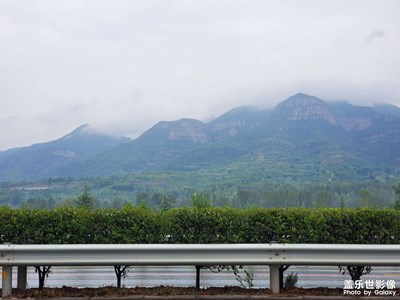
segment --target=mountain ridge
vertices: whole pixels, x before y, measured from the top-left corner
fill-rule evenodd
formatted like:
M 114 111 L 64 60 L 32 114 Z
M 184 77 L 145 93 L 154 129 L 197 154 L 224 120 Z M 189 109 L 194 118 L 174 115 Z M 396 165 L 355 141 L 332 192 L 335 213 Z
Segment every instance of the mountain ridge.
M 30 145 L 32 146 L 11 149 L 1 152 L 0 159 L 0 179 L 5 180 L 37 179 L 52 173 L 54 169 L 61 168 L 69 164 L 86 159 L 120 143 L 126 143 L 132 139 L 124 137 L 117 137 L 107 135 L 93 131 L 88 124 L 84 124 L 67 134 L 56 140 Z
M 228 168 L 250 172 L 256 170 L 280 174 L 283 178 L 286 170 L 288 174 L 293 173 L 294 167 L 298 168 L 300 176 L 313 178 L 313 170 L 331 169 L 344 174 L 349 178 L 353 175 L 359 178 L 385 172 L 396 174 L 400 167 L 400 119 L 397 115 L 396 107 L 381 107 L 377 111 L 372 107 L 356 106 L 345 102 L 329 103 L 316 97 L 298 93 L 281 102 L 272 110 L 261 109 L 247 106 L 235 108 L 208 122 L 185 118 L 173 121 L 160 121 L 134 140 L 112 137 L 106 144 L 104 135 L 90 132 L 90 125 L 83 125 L 65 136 L 48 144 L 53 151 L 42 150 L 53 157 L 53 165 L 38 164 L 27 173 L 28 167 L 19 162 L 19 169 L 6 164 L 11 158 L 3 152 L 0 156 L 0 180 L 15 178 L 24 179 L 57 176 L 102 176 L 125 173 L 171 171 L 185 172 L 208 169 Z M 34 145 L 28 149 L 10 150 L 10 156 L 39 147 Z M 78 148 L 84 144 L 87 148 L 85 154 L 79 154 Z M 95 141 L 100 141 L 105 145 L 101 147 Z

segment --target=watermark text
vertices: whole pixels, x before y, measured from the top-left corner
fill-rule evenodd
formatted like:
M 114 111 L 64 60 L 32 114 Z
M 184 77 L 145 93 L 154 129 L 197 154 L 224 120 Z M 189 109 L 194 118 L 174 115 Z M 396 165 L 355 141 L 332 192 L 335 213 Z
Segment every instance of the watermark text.
M 344 280 L 343 289 L 343 295 L 356 296 L 396 296 L 396 282 L 393 280 L 379 280 L 368 279 L 366 280 Z

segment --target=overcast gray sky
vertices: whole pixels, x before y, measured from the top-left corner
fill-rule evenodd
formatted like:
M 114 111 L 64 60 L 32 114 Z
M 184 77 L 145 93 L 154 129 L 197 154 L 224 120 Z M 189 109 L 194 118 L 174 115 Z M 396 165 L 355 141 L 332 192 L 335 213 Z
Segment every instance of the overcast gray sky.
M 200 0 L 196 1 L 184 0 L 107 0 L 1 0 L 0 8 L 0 150 L 56 139 L 82 124 L 89 123 L 103 130 L 133 137 L 137 136 L 160 120 L 173 120 L 185 117 L 207 120 L 237 106 L 250 105 L 273 107 L 279 102 L 298 92 L 304 92 L 327 100 L 344 99 L 356 104 L 368 104 L 383 102 L 400 105 L 400 1 L 394 0 L 259 0 Z

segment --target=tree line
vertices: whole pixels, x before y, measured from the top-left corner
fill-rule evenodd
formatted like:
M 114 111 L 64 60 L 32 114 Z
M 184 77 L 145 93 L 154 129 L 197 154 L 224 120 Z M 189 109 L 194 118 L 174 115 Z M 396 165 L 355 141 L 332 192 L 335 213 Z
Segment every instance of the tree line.
M 218 207 L 249 208 L 254 207 L 275 208 L 301 207 L 306 208 L 316 208 L 339 207 L 357 208 L 364 207 L 389 208 L 395 205 L 399 195 L 397 186 L 383 188 L 378 184 L 354 184 L 350 185 L 346 184 L 334 186 L 318 185 L 301 186 L 289 185 L 266 186 L 263 190 L 253 190 L 244 188 L 236 191 L 229 196 L 213 191 L 186 191 L 184 199 L 179 193 L 140 191 L 124 197 L 117 195 L 113 197 L 108 197 L 92 187 L 90 181 L 76 186 L 77 195 L 72 197 L 58 197 L 50 193 L 46 194 L 42 193 L 31 194 L 27 197 L 16 197 L 15 193 L 23 193 L 23 191 L 16 191 L 0 194 L 0 205 L 8 205 L 12 207 L 37 208 L 44 208 L 51 209 L 66 206 L 80 206 L 79 199 L 91 198 L 93 208 L 121 208 L 127 205 L 144 206 L 156 210 L 163 210 L 174 207 L 192 206 L 193 194 L 207 199 L 211 206 Z
M 171 207 L 191 206 L 192 194 L 196 193 L 206 195 L 215 207 L 231 207 L 238 208 L 261 207 L 269 208 L 276 207 L 284 208 L 289 207 L 319 208 L 328 207 L 347 207 L 351 208 L 370 207 L 388 208 L 394 206 L 396 198 L 395 187 L 392 183 L 384 183 L 376 181 L 358 182 L 302 183 L 285 184 L 266 181 L 262 183 L 246 184 L 241 183 L 206 186 L 182 186 L 179 181 L 173 186 L 167 186 L 155 175 L 155 177 L 147 178 L 154 186 L 147 186 L 139 185 L 132 176 L 103 178 L 88 178 L 80 180 L 70 178 L 64 179 L 54 179 L 41 183 L 0 183 L 0 205 L 8 205 L 12 207 L 41 208 L 51 209 L 64 206 L 77 206 L 76 199 L 81 196 L 85 188 L 93 199 L 93 208 L 120 208 L 126 205 L 140 205 L 149 207 L 156 210 Z M 158 186 L 154 187 L 159 180 Z

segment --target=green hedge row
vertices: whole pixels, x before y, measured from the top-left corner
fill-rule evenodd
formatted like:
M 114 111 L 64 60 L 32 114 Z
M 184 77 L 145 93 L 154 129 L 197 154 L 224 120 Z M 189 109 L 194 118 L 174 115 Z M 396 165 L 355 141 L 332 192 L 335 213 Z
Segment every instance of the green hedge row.
M 242 210 L 230 208 L 177 208 L 162 212 L 156 212 L 149 209 L 130 207 L 115 209 L 87 210 L 67 207 L 50 210 L 11 209 L 7 207 L 0 207 L 0 242 L 10 242 L 16 244 L 38 244 L 131 243 L 267 243 L 271 241 L 290 243 L 327 243 L 360 244 L 400 244 L 400 210 L 364 209 L 301 209 L 297 208 L 279 209 L 248 209 Z

